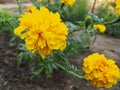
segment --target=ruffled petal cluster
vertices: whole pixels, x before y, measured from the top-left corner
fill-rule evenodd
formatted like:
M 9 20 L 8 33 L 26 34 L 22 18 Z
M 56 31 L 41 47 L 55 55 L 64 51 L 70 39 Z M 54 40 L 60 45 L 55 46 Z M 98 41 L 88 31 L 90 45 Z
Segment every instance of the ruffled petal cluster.
M 27 7 L 26 8 L 26 12 L 33 12 L 31 11 L 37 7 L 34 6 L 29 6 Z
M 62 3 L 66 4 L 64 5 L 72 6 L 75 2 L 75 0 L 62 0 Z
M 45 7 L 41 7 L 40 9 L 36 9 L 36 7 L 32 6 L 34 7 L 30 7 L 30 11 L 29 9 L 28 12 L 26 12 L 19 18 L 20 24 L 16 29 L 15 27 L 14 33 L 19 36 L 20 36 L 20 38 L 24 39 L 26 44 L 26 48 L 34 53 L 37 52 L 38 54 L 39 52 L 43 59 L 44 59 L 46 55 L 52 54 L 53 50 L 64 50 L 66 46 L 66 41 L 68 33 L 68 29 L 66 25 L 62 21 L 60 18 L 60 17 L 59 13 L 54 13 L 50 11 Z
M 116 12 L 119 16 L 120 14 L 120 0 L 116 0 Z
M 87 80 L 91 80 L 94 86 L 102 88 L 111 88 L 112 86 L 113 85 L 117 83 L 118 79 L 120 79 L 120 70 L 112 59 L 107 59 L 104 55 L 104 54 L 95 53 L 91 55 L 90 55 L 84 59 L 83 68 L 83 69 L 85 73 L 85 77 Z
M 106 30 L 106 26 L 101 24 L 97 24 L 93 25 L 93 27 L 94 29 L 99 31 L 100 33 L 104 33 Z

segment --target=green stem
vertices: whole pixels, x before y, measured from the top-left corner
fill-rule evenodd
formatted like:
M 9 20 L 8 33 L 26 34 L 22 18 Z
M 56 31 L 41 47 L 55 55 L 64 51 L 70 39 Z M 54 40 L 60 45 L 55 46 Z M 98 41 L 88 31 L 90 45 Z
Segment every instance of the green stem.
M 67 64 L 68 62 L 69 61 L 65 58 L 66 57 L 59 54 L 56 54 L 63 59 Z
M 97 38 L 97 37 L 96 33 L 94 36 L 95 36 L 94 40 L 93 40 L 92 44 L 94 44 Z
M 16 0 L 16 1 L 18 5 L 18 9 L 20 14 L 22 14 L 22 4 L 21 0 Z
M 9 26 L 10 24 L 10 28 L 11 27 L 14 29 L 15 28 L 7 19 L 6 22 Z
M 85 77 L 83 76 L 81 76 L 71 71 L 66 70 L 66 68 L 61 65 L 57 63 L 55 63 L 57 66 L 69 73 L 81 79 L 85 79 Z
M 106 17 L 101 21 L 104 22 L 112 15 L 110 14 L 106 16 Z
M 118 23 L 120 22 L 120 16 L 110 22 L 106 22 L 103 24 L 108 25 Z

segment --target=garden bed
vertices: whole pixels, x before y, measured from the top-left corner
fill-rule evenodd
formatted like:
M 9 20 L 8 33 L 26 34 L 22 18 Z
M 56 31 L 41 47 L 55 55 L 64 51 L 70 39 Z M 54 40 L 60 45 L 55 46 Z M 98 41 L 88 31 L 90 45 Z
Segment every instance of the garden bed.
M 25 62 L 24 58 L 22 58 L 22 63 L 21 61 L 19 68 L 17 65 L 17 56 L 16 52 L 18 52 L 18 50 L 17 46 L 19 45 L 19 41 L 16 40 L 12 46 L 10 46 L 10 43 L 11 37 L 13 38 L 9 32 L 6 32 L 10 29 L 7 29 L 7 30 L 0 33 L 0 90 L 120 90 L 120 81 L 110 89 L 99 88 L 93 87 L 91 82 L 89 81 L 83 80 L 73 76 L 67 74 L 61 71 L 59 73 L 59 68 L 58 70 L 53 72 L 51 77 L 49 78 L 46 77 L 47 74 L 43 73 L 37 77 L 31 77 L 31 69 Z M 83 51 L 80 49 L 81 52 L 77 51 L 80 52 L 75 57 L 74 52 L 72 52 L 70 60 L 70 64 L 75 66 L 76 67 L 81 70 L 81 75 L 83 75 L 83 70 L 82 72 L 83 66 L 83 59 L 89 55 L 95 52 L 106 54 L 104 55 L 108 57 L 107 58 L 115 60 L 115 61 L 119 68 L 120 66 L 120 39 L 114 38 L 114 37 L 103 34 L 104 35 L 100 34 L 102 35 L 97 35 L 96 40 L 93 44 L 93 45 L 87 47 L 88 50 L 83 50 Z M 12 4 L 10 4 L 8 5 L 9 2 L 0 5 L 0 7 L 2 7 L 10 9 L 10 11 L 16 15 L 19 13 L 17 7 L 18 7 L 13 1 Z M 75 35 L 79 36 L 79 34 L 80 33 L 76 32 L 72 35 L 74 36 Z M 31 4 L 32 3 L 27 3 L 26 6 L 30 6 Z M 72 25 L 75 27 L 75 26 L 73 23 Z M 55 56 L 58 54 L 54 54 Z M 14 29 L 16 27 L 15 25 Z M 87 35 L 86 33 L 85 37 Z M 89 42 L 88 40 L 87 44 Z M 45 64 L 42 62 L 41 62 L 41 63 Z M 75 29 L 74 27 L 73 30 Z M 71 38 L 70 39 L 72 42 Z M 50 59 L 45 59 L 48 60 Z M 28 0 L 24 0 L 26 1 Z
M 6 33 L 2 33 L 0 36 L 0 88 L 1 88 L 0 90 L 120 90 L 120 82 L 116 85 L 114 86 L 110 89 L 96 88 L 92 86 L 90 82 L 83 80 L 78 79 L 69 75 L 63 74 L 61 74 L 57 71 L 54 72 L 52 77 L 48 79 L 46 78 L 44 74 L 41 76 L 40 77 L 42 78 L 30 78 L 30 71 L 28 67 L 26 66 L 24 62 L 21 64 L 19 68 L 17 68 L 16 59 L 16 49 L 17 43 L 15 46 L 11 47 L 9 47 L 9 45 L 10 35 Z M 92 53 L 93 52 L 97 52 L 104 53 L 108 54 L 108 57 L 110 57 L 114 59 L 118 59 L 116 61 L 119 66 L 120 66 L 120 60 L 117 56 L 120 54 L 119 52 L 120 40 L 115 38 L 109 37 L 105 35 L 100 35 L 96 36 L 98 37 L 96 41 L 92 47 L 91 46 L 90 50 L 80 53 L 76 58 L 72 58 L 71 63 L 79 68 L 83 69 L 82 68 L 83 58 Z M 114 47 L 112 46 L 114 43 Z M 99 45 L 103 44 L 102 45 L 102 46 Z

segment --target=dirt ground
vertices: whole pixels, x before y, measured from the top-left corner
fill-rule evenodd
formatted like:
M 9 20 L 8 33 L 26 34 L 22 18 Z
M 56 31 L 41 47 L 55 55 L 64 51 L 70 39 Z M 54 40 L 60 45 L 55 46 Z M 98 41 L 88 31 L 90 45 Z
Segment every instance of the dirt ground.
M 78 79 L 74 77 L 56 72 L 53 75 L 53 77 L 46 79 L 44 75 L 40 76 L 43 78 L 30 78 L 30 71 L 28 67 L 24 64 L 17 68 L 16 63 L 16 56 L 15 54 L 16 50 L 16 46 L 10 47 L 9 46 L 10 35 L 6 33 L 2 33 L 0 36 L 0 90 L 120 90 L 120 82 L 116 85 L 115 85 L 110 89 L 96 88 L 92 86 L 90 82 L 83 80 Z M 71 60 L 72 64 L 78 67 L 78 68 L 82 68 L 83 58 L 87 56 L 89 54 L 93 52 L 97 52 L 104 53 L 109 57 L 115 59 L 118 65 L 120 66 L 120 39 L 116 39 L 105 35 L 98 35 L 96 41 L 90 49 L 89 51 L 84 52 L 80 53 L 77 57 Z

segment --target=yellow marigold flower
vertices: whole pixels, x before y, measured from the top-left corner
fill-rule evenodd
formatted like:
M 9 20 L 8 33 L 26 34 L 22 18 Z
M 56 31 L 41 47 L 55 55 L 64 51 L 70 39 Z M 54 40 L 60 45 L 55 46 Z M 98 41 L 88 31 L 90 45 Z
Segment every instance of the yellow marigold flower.
M 120 0 L 116 0 L 115 4 L 116 2 L 116 7 L 115 7 L 117 15 L 120 15 Z
M 91 80 L 94 86 L 102 88 L 111 88 L 112 86 L 113 85 L 117 83 L 118 79 L 120 79 L 120 70 L 115 63 L 114 60 L 110 59 L 107 59 L 104 55 L 104 54 L 95 53 L 91 55 L 90 55 L 84 59 L 83 68 L 83 69 L 85 73 L 85 77 L 87 80 Z
M 28 6 L 26 9 L 27 12 L 31 12 L 33 10 L 31 9 L 36 9 L 36 7 L 34 6 Z
M 115 2 L 117 5 L 120 4 L 120 0 L 116 0 L 116 2 Z
M 34 7 L 30 8 L 31 12 L 26 12 L 19 18 L 20 24 L 16 29 L 15 27 L 14 33 L 19 36 L 20 36 L 20 38 L 24 39 L 26 44 L 26 48 L 34 53 L 36 53 L 34 52 L 40 53 L 41 57 L 44 59 L 46 55 L 52 54 L 53 50 L 64 50 L 66 46 L 66 41 L 68 33 L 68 29 L 66 25 L 64 24 L 60 18 L 60 17 L 59 13 L 54 13 L 50 11 L 45 7 L 41 7 L 40 10 L 39 10 Z
M 104 25 L 100 24 L 97 24 L 93 25 L 93 27 L 94 29 L 99 31 L 100 33 L 104 33 L 106 29 L 106 27 Z
M 120 15 L 120 5 L 119 3 L 116 7 L 116 11 L 117 15 Z
M 64 5 L 72 6 L 75 2 L 75 0 L 62 0 L 62 3 L 66 4 Z

